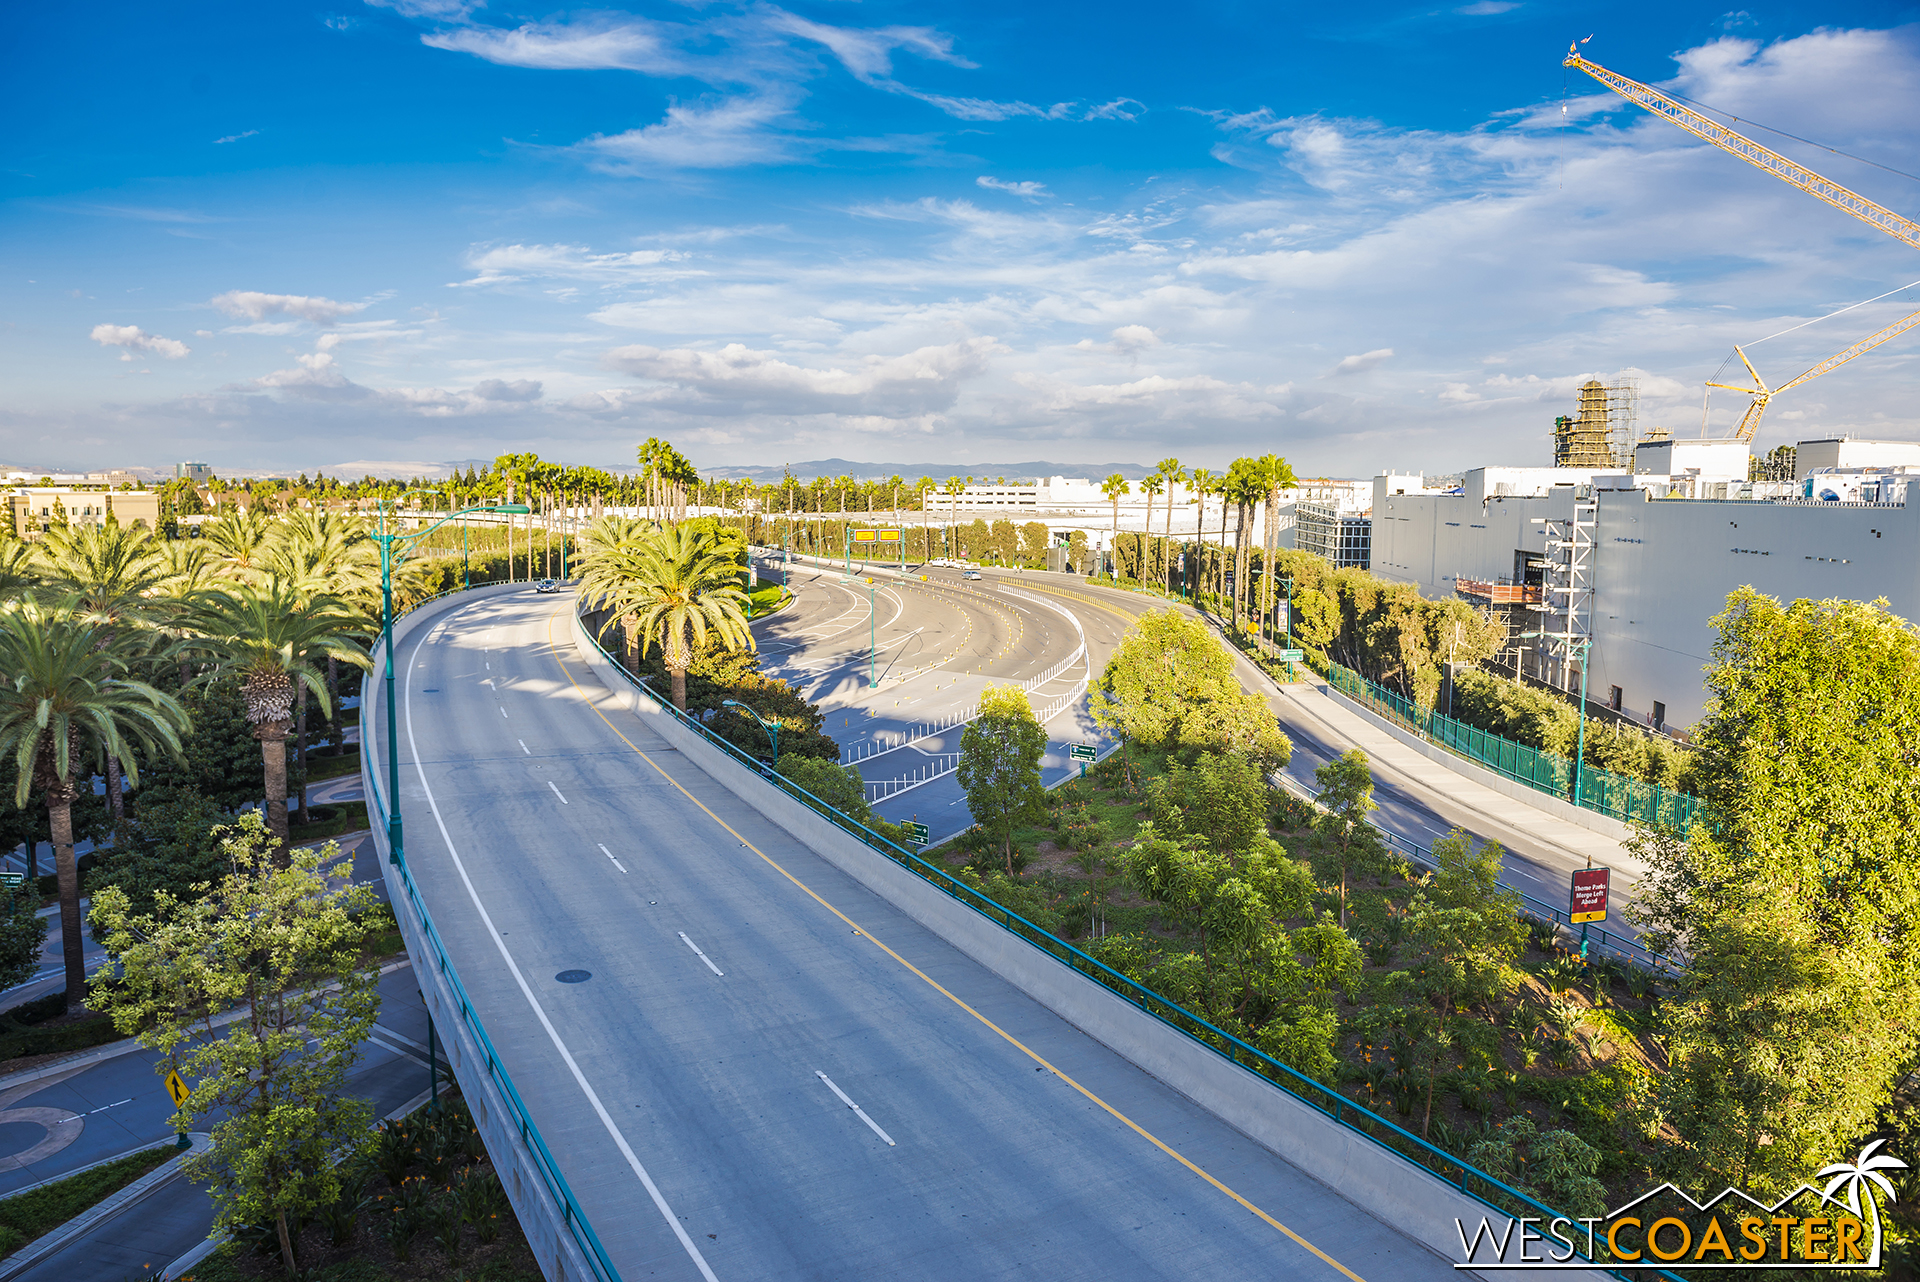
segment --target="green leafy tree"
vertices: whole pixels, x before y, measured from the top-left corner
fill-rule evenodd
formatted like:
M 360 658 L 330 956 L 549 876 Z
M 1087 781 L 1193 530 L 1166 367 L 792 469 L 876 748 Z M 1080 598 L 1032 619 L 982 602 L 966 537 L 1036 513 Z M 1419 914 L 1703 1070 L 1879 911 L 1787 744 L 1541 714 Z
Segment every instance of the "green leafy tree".
M 104 887 L 116 886 L 127 896 L 133 915 L 144 916 L 154 911 L 158 894 L 164 891 L 177 901 L 186 902 L 199 898 L 198 888 L 215 882 L 230 868 L 222 837 L 232 820 L 214 801 L 194 791 L 157 787 L 151 779 L 142 791 L 134 814 L 102 861 L 87 876 L 86 892 L 95 898 Z
M 1380 875 L 1387 869 L 1390 860 L 1384 843 L 1367 817 L 1378 806 L 1372 799 L 1374 784 L 1367 755 L 1356 747 L 1316 770 L 1317 800 L 1322 809 L 1314 822 L 1322 839 L 1315 856 L 1316 872 L 1327 880 L 1337 880 L 1340 900 L 1339 925 L 1345 929 L 1348 917 L 1348 889 L 1351 876 L 1358 874 Z
M 1729 595 L 1708 669 L 1709 706 L 1695 734 L 1694 784 L 1706 812 L 1688 833 L 1648 830 L 1634 845 L 1649 867 L 1629 912 L 1642 924 L 1649 946 L 1682 959 L 1677 996 L 1661 1004 L 1670 1070 L 1658 1083 L 1652 1106 L 1681 1136 L 1670 1152 L 1670 1175 L 1686 1185 L 1785 1191 L 1830 1155 L 1839 1138 L 1865 1134 L 1912 1063 L 1920 1030 L 1911 1016 L 1920 997 L 1920 648 L 1914 628 L 1877 602 L 1799 600 L 1787 605 L 1745 587 Z
M 123 631 L 117 636 L 63 614 L 20 606 L 0 613 L 0 672 L 11 676 L 0 684 L 0 755 L 11 756 L 16 772 L 15 805 L 23 807 L 32 791 L 44 795 L 54 853 L 63 941 L 68 1009 L 78 1008 L 86 999 L 78 871 L 74 848 L 73 802 L 105 753 L 122 759 L 130 783 L 139 785 L 135 751 L 178 753 L 187 715 L 174 698 L 129 675 L 133 648 Z
M 1113 573 L 1118 577 L 1118 554 L 1119 542 L 1118 519 L 1118 506 L 1120 499 L 1131 492 L 1132 487 L 1126 477 L 1116 472 L 1105 478 L 1101 484 L 1101 492 L 1110 502 L 1112 509 L 1112 540 L 1110 544 L 1111 553 L 1115 559 Z
M 1234 658 L 1203 624 L 1172 608 L 1144 612 L 1123 639 L 1092 688 L 1098 696 L 1091 708 L 1097 723 L 1149 748 L 1242 753 L 1263 773 L 1278 768 L 1289 760 L 1291 746 L 1264 700 L 1243 690 L 1234 676 Z
M 958 776 L 973 819 L 1000 842 L 1009 876 L 1013 871 L 1013 830 L 1022 823 L 1035 823 L 1045 815 L 1045 795 L 1039 766 L 1047 744 L 1046 733 L 1035 718 L 1026 694 L 1016 687 L 989 687 L 982 691 L 978 714 L 963 730 Z
M 172 1124 L 183 1133 L 212 1115 L 212 1148 L 191 1162 L 190 1175 L 211 1185 L 217 1230 L 271 1224 L 289 1277 L 298 1272 L 290 1224 L 340 1196 L 339 1163 L 371 1143 L 372 1106 L 348 1090 L 348 1077 L 379 1012 L 378 960 L 365 955 L 376 898 L 370 888 L 352 884 L 351 864 L 334 845 L 296 852 L 288 867 L 272 855 L 274 842 L 256 813 L 243 816 L 225 843 L 231 869 L 190 904 L 159 891 L 151 914 L 136 914 L 125 891 L 110 886 L 99 893 L 91 913 L 121 974 L 103 970 L 94 983 L 93 1003 L 111 1014 L 116 1028 L 162 1055 L 155 1071 L 177 1068 L 192 1090 Z M 214 1018 L 237 1005 L 244 1015 L 220 1029 Z
M 1226 855 L 1249 849 L 1268 838 L 1269 788 L 1258 768 L 1243 754 L 1202 753 L 1191 768 L 1175 760 L 1165 774 L 1150 782 L 1149 793 L 1155 826 L 1163 832 L 1192 834 L 1205 840 L 1217 854 Z
M 1409 933 L 1414 945 L 1414 971 L 1418 988 L 1431 1001 L 1434 1021 L 1427 1054 L 1428 1086 L 1423 1135 L 1430 1126 L 1438 1070 L 1464 1038 L 1458 1022 L 1467 1011 L 1488 1005 L 1517 982 L 1513 966 L 1526 937 L 1520 918 L 1518 895 L 1497 885 L 1502 851 L 1498 843 L 1488 842 L 1475 849 L 1466 833 L 1456 829 L 1431 848 L 1438 866 L 1408 909 Z
M 51 919 L 38 914 L 39 897 L 32 885 L 15 890 L 0 890 L 0 987 L 9 988 L 26 982 L 38 972 L 43 948 L 52 923 Z

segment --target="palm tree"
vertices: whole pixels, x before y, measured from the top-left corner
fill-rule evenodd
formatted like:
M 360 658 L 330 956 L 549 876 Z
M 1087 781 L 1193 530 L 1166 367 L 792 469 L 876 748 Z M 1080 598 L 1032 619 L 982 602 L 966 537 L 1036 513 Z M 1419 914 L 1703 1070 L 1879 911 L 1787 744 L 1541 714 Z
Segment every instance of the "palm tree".
M 77 866 L 75 858 L 71 806 L 102 754 L 122 760 L 128 781 L 138 784 L 138 752 L 164 751 L 177 758 L 181 753 L 180 734 L 188 728 L 188 714 L 174 698 L 129 675 L 130 630 L 111 631 L 67 613 L 17 606 L 0 613 L 0 671 L 10 675 L 0 686 L 0 754 L 11 755 L 17 772 L 15 806 L 24 807 L 33 790 L 44 793 L 54 851 L 66 976 L 66 1004 L 70 1010 L 85 1003 L 86 989 Z
M 1131 492 L 1131 486 L 1127 479 L 1119 473 L 1112 473 L 1102 482 L 1101 491 L 1112 503 L 1112 532 L 1110 573 L 1117 579 L 1117 568 L 1118 503 L 1121 497 Z
M 1259 462 L 1267 488 L 1264 498 L 1263 563 L 1265 570 L 1262 581 L 1261 618 L 1267 618 L 1271 608 L 1278 544 L 1279 492 L 1297 487 L 1297 479 L 1286 460 L 1274 454 L 1261 455 Z
M 1157 464 L 1157 475 L 1166 483 L 1167 503 L 1167 515 L 1166 532 L 1161 551 L 1161 563 L 1159 573 L 1159 583 L 1163 588 L 1171 563 L 1170 550 L 1163 545 L 1171 542 L 1174 489 L 1181 484 L 1186 476 L 1179 458 L 1168 457 Z
M 1246 567 L 1243 563 L 1249 511 L 1253 505 L 1263 501 L 1269 489 L 1263 470 L 1256 460 L 1244 458 L 1232 461 L 1223 489 L 1234 506 L 1236 515 L 1234 557 L 1236 580 L 1232 594 L 1231 619 L 1236 634 L 1239 626 L 1241 593 L 1245 587 Z
M 746 618 L 745 573 L 734 556 L 709 533 L 682 525 L 594 556 L 584 565 L 580 593 L 588 607 L 609 607 L 613 615 L 601 629 L 602 636 L 617 618 L 639 637 L 641 658 L 657 640 L 670 676 L 672 702 L 683 714 L 686 709 L 686 673 L 694 654 L 711 633 L 733 648 L 756 648 Z
M 348 633 L 364 624 L 363 616 L 343 599 L 270 575 L 260 585 L 210 596 L 195 622 L 205 644 L 237 675 L 254 735 L 261 746 L 267 827 L 281 841 L 280 859 L 288 858 L 286 739 L 292 722 L 296 686 L 304 686 L 320 703 L 324 715 L 332 716 L 326 686 L 313 660 L 322 656 L 370 668 L 368 656 Z
M 256 505 L 251 508 L 227 513 L 201 526 L 202 536 L 223 560 L 246 573 L 258 568 L 275 538 L 275 522 Z
M 1149 562 L 1151 554 L 1151 517 L 1157 497 L 1166 487 L 1165 478 L 1156 471 L 1140 482 L 1140 489 L 1147 499 L 1145 531 L 1140 549 L 1141 553 L 1137 576 L 1144 582 L 1150 579 L 1152 571 Z
M 51 592 L 68 600 L 68 607 L 86 621 L 101 627 L 107 640 L 126 628 L 143 629 L 159 623 L 166 613 L 164 599 L 156 596 L 168 576 L 168 567 L 153 538 L 144 528 L 115 525 L 60 525 L 35 546 Z M 110 752 L 104 763 L 109 810 L 117 822 L 125 817 L 121 760 Z
M 1203 588 L 1199 575 L 1205 564 L 1203 527 L 1205 502 L 1209 495 L 1215 492 L 1217 479 L 1211 471 L 1203 467 L 1195 467 L 1190 474 L 1192 487 L 1199 509 L 1196 519 L 1196 553 L 1200 559 L 1195 571 L 1194 583 L 1196 593 Z

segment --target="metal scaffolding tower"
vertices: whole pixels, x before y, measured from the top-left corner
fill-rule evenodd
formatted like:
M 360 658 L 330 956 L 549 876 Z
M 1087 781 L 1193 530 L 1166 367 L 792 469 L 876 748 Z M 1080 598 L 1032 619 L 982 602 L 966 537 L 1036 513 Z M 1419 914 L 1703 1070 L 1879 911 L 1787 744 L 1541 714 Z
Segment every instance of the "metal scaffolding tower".
M 1589 485 L 1575 487 L 1572 514 L 1566 518 L 1539 518 L 1546 526 L 1547 571 L 1540 611 L 1541 677 L 1571 693 L 1579 689 L 1583 681 L 1587 650 L 1592 641 L 1592 564 L 1598 504 Z
M 1633 428 L 1637 418 L 1638 382 L 1634 376 L 1622 375 L 1608 385 L 1591 379 L 1579 388 L 1577 414 L 1573 417 L 1562 416 L 1555 418 L 1553 466 L 1605 470 L 1632 467 Z

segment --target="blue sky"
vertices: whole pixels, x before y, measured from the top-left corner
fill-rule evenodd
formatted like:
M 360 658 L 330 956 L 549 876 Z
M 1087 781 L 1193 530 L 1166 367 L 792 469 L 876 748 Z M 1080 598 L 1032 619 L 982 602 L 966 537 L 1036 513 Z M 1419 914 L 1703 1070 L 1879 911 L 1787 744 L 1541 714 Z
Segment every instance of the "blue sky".
M 1639 370 L 1645 423 L 1698 432 L 1702 389 L 1732 348 L 1920 278 L 1914 251 L 1643 115 L 1559 64 L 1569 39 L 1594 34 L 1589 56 L 1623 73 L 1907 173 L 1920 173 L 1920 39 L 1911 5 L 1471 4 L 1450 5 L 725 3 L 545 10 L 434 0 L 335 5 L 37 6 L 12 13 L 0 231 L 0 461 L 51 467 L 205 459 L 230 469 L 431 462 L 530 448 L 574 462 L 629 463 L 637 439 L 664 434 L 703 466 L 819 458 L 959 461 L 1181 459 L 1218 468 L 1234 455 L 1275 451 L 1320 474 L 1546 462 L 1548 428 L 1584 377 Z M 1920 437 L 1914 340 L 1901 340 L 1775 402 L 1761 446 L 1822 434 Z M 1777 383 L 1920 303 L 1919 288 L 1754 347 L 1755 362 Z M 1762 132 L 1756 136 L 1904 213 L 1920 211 L 1920 181 Z M 1739 398 L 1716 395 L 1713 427 L 1733 421 Z

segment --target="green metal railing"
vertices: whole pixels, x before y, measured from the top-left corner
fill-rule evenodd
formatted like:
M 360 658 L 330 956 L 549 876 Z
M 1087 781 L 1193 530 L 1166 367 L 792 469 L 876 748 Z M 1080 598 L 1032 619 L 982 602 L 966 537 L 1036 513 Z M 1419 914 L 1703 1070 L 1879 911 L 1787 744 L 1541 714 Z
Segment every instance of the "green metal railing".
M 446 982 L 458 1009 L 459 1017 L 480 1050 L 483 1067 L 505 1102 L 509 1123 L 525 1147 L 544 1188 L 559 1210 L 564 1227 L 579 1247 L 593 1273 L 602 1282 L 621 1282 L 620 1276 L 578 1202 L 500 1058 L 462 981 L 403 857 L 395 867 L 403 894 L 417 916 L 429 957 L 414 958 L 415 964 L 429 963 Z M 379 791 L 379 769 L 368 767 L 375 754 L 362 749 L 362 777 L 367 786 L 370 808 L 376 817 L 373 832 L 385 833 L 388 811 Z M 370 693 L 378 674 L 370 672 L 363 678 L 362 709 L 371 706 Z M 408 613 L 443 597 L 489 585 L 440 593 L 413 604 Z M 372 738 L 362 735 L 368 749 Z
M 684 727 L 853 837 L 1048 955 L 1109 989 L 1168 1026 L 1282 1090 L 1331 1120 L 1434 1174 L 1472 1198 L 1504 1215 L 1554 1217 L 1560 1212 L 1406 1130 L 1090 956 L 966 884 L 949 872 L 885 838 L 761 763 L 657 695 L 597 642 L 590 627 L 581 630 L 612 668 L 647 694 L 650 701 Z
M 1571 799 L 1573 761 L 1493 734 L 1431 710 L 1339 664 L 1328 663 L 1328 681 L 1332 687 L 1374 711 L 1386 715 L 1438 745 L 1544 793 Z M 1699 812 L 1699 801 L 1690 795 L 1587 765 L 1581 767 L 1579 805 L 1620 820 L 1680 829 L 1689 828 Z

